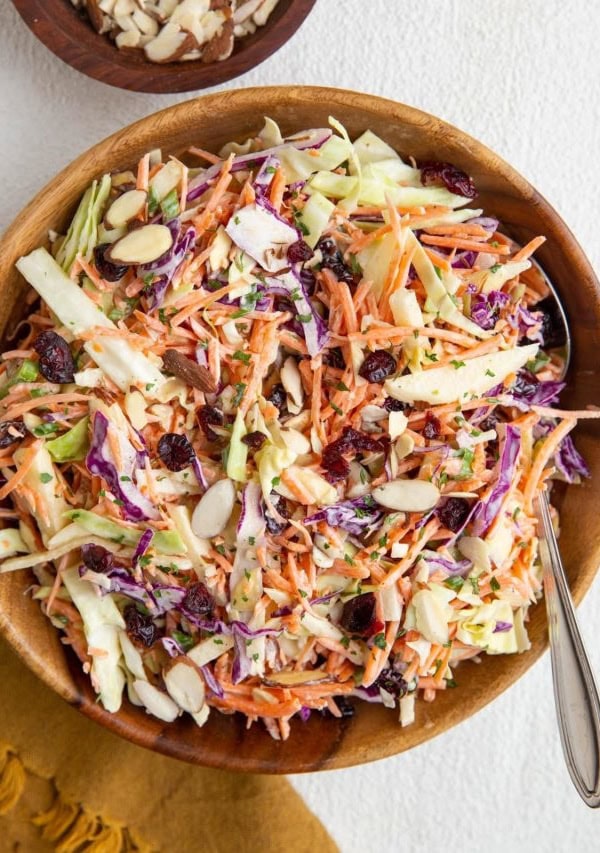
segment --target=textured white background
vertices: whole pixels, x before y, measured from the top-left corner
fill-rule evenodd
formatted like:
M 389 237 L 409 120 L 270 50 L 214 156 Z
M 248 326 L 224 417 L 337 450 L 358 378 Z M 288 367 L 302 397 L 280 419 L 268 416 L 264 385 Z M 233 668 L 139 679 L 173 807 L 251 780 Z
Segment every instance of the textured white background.
M 389 96 L 443 117 L 483 141 L 515 166 L 553 203 L 574 231 L 596 268 L 600 269 L 599 213 L 600 89 L 600 3 L 596 0 L 346 0 L 318 0 L 316 8 L 292 41 L 261 66 L 228 86 L 293 83 L 334 85 Z M 562 759 L 554 717 L 549 664 L 546 658 L 513 688 L 472 720 L 409 754 L 357 769 L 293 778 L 293 782 L 330 831 L 344 852 L 422 853 L 554 853 L 600 851 L 600 815 L 586 809 L 571 787 Z M 8 0 L 0 0 L 0 231 L 47 180 L 84 149 L 125 124 L 188 96 L 139 95 L 110 88 L 70 70 L 38 43 L 20 21 Z M 596 669 L 600 672 L 600 583 L 596 585 L 579 611 Z

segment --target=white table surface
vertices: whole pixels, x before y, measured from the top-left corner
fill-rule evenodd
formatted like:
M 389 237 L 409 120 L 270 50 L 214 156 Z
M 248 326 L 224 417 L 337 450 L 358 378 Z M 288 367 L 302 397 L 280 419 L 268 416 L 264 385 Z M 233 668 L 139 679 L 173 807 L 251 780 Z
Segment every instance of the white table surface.
M 600 2 L 577 0 L 318 0 L 314 11 L 294 38 L 266 63 L 226 87 L 272 84 L 325 84 L 376 93 L 417 106 L 450 121 L 484 142 L 515 166 L 545 195 L 569 224 L 596 268 L 600 270 L 600 244 L 596 223 L 599 210 L 600 118 L 598 107 L 600 64 Z M 356 769 L 293 777 L 292 782 L 328 828 L 343 852 L 424 853 L 589 853 L 600 850 L 600 815 L 585 808 L 572 788 L 562 761 L 553 707 L 549 662 L 546 657 L 509 691 L 467 723 L 408 754 Z M 134 120 L 190 96 L 141 95 L 118 90 L 91 80 L 62 64 L 22 24 L 8 0 L 1 0 L 0 15 L 0 231 L 47 180 L 88 146 Z M 580 608 L 581 624 L 597 669 L 600 673 L 600 581 Z

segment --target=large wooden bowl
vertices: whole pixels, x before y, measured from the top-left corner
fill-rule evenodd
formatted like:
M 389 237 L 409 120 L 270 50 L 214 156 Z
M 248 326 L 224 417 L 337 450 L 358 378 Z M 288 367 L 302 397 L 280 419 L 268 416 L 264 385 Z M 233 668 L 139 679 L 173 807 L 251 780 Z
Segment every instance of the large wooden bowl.
M 98 34 L 85 16 L 78 12 L 69 0 L 13 0 L 14 5 L 27 25 L 42 43 L 67 64 L 92 78 L 120 88 L 143 92 L 169 93 L 195 91 L 223 83 L 248 71 L 261 63 L 278 50 L 298 29 L 317 0 L 280 0 L 265 26 L 259 27 L 253 35 L 236 40 L 233 54 L 226 60 L 204 65 L 200 60 L 162 64 L 149 63 L 141 50 L 119 50 L 107 36 Z
M 0 333 L 19 317 L 25 285 L 13 266 L 17 258 L 45 241 L 48 228 L 64 229 L 87 183 L 105 171 L 130 166 L 148 149 L 159 146 L 167 153 L 179 153 L 192 142 L 216 151 L 227 140 L 242 139 L 260 128 L 262 115 L 270 115 L 289 133 L 311 126 L 326 126 L 329 114 L 343 121 L 353 138 L 369 127 L 405 155 L 451 161 L 474 176 L 485 210 L 500 217 L 516 240 L 523 242 L 540 233 L 549 237 L 538 256 L 560 292 L 572 326 L 574 346 L 566 404 L 577 408 L 600 400 L 600 287 L 589 264 L 568 228 L 545 200 L 514 170 L 484 146 L 444 122 L 409 107 L 375 97 L 327 88 L 277 87 L 224 92 L 181 104 L 149 117 L 99 143 L 56 177 L 19 215 L 0 244 L 0 279 L 4 291 L 0 311 Z M 521 656 L 487 657 L 480 666 L 464 663 L 457 668 L 458 689 L 443 692 L 433 704 L 418 703 L 417 720 L 411 727 L 400 729 L 396 713 L 376 706 L 360 705 L 354 717 L 340 721 L 314 714 L 307 723 L 293 722 L 291 739 L 284 743 L 274 742 L 259 724 L 246 732 L 242 718 L 213 714 L 204 729 L 198 729 L 189 717 L 167 726 L 126 702 L 119 714 L 111 715 L 98 704 L 79 663 L 61 644 L 57 633 L 26 593 L 31 577 L 28 572 L 0 575 L 0 630 L 29 667 L 49 686 L 95 721 L 141 745 L 195 763 L 234 770 L 283 773 L 343 767 L 389 756 L 417 745 L 466 719 L 512 685 L 536 660 L 547 646 L 544 604 L 533 608 L 530 630 L 533 650 Z M 585 420 L 578 430 L 577 443 L 592 467 L 592 479 L 581 486 L 569 488 L 562 502 L 562 547 L 575 600 L 579 602 L 593 579 L 600 559 L 600 437 Z

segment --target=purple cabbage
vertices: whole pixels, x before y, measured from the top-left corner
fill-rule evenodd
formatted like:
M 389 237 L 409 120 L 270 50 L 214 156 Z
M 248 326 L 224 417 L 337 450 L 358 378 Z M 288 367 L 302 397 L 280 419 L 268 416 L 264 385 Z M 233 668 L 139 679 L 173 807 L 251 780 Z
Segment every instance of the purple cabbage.
M 185 652 L 181 645 L 172 637 L 162 637 L 160 641 L 163 646 L 171 658 L 174 658 L 185 654 Z
M 470 250 L 457 254 L 452 262 L 452 267 L 456 269 L 470 269 L 474 266 L 477 256 L 476 252 Z
M 203 676 L 205 681 L 206 685 L 213 694 L 222 699 L 224 692 L 220 685 L 214 676 L 212 669 L 206 664 L 200 667 Z
M 298 713 L 300 717 L 303 722 L 307 722 L 311 715 L 311 709 L 306 706 L 302 706 L 299 712 Z
M 231 622 L 231 628 L 234 640 L 234 660 L 232 668 L 232 683 L 237 684 L 250 674 L 252 663 L 250 656 L 248 654 L 248 641 L 259 637 L 278 636 L 282 630 L 274 629 L 250 629 L 245 623 L 238 621 Z
M 90 473 L 99 476 L 104 480 L 115 497 L 120 503 L 121 510 L 125 519 L 136 522 L 159 518 L 159 513 L 149 499 L 142 494 L 135 483 L 135 470 L 143 464 L 145 454 L 138 453 L 128 439 L 102 412 L 97 411 L 94 417 L 90 449 L 86 458 L 86 465 Z M 108 429 L 114 430 L 120 447 L 122 468 L 118 469 L 108 441 Z
M 208 489 L 209 485 L 205 475 L 200 461 L 197 455 L 194 455 L 194 458 L 192 462 L 192 467 L 197 480 L 199 485 L 206 491 Z
M 284 140 L 280 145 L 260 151 L 236 156 L 232 163 L 231 172 L 234 173 L 262 165 L 270 157 L 275 156 L 284 148 L 291 146 L 298 150 L 319 149 L 332 135 L 332 131 L 328 129 L 315 129 L 307 131 L 304 135 L 297 134 Z M 208 169 L 191 181 L 188 188 L 187 201 L 191 202 L 197 199 L 206 192 L 222 171 L 223 160 Z
M 516 466 L 521 447 L 521 433 L 517 427 L 506 425 L 505 432 L 498 468 L 498 478 L 488 498 L 477 503 L 471 518 L 473 525 L 473 536 L 482 536 L 489 528 L 498 514 L 504 498 L 511 486 L 515 473 Z
M 542 315 L 537 312 L 531 312 L 523 306 L 519 305 L 515 316 L 508 318 L 509 322 L 514 328 L 518 328 L 520 335 L 525 337 L 529 340 L 543 345 L 542 322 Z
M 449 557 L 444 557 L 434 551 L 428 550 L 422 551 L 422 557 L 433 571 L 440 569 L 450 575 L 462 575 L 471 570 L 473 564 L 469 559 L 455 560 Z
M 150 286 L 147 292 L 149 299 L 149 310 L 155 310 L 161 306 L 167 289 L 177 271 L 196 242 L 196 231 L 192 226 L 181 236 L 180 231 L 180 225 L 179 220 L 173 220 L 166 225 L 171 231 L 173 238 L 173 245 L 165 255 L 151 263 L 138 266 L 137 275 L 142 278 L 152 272 L 157 278 Z
M 505 307 L 509 301 L 509 296 L 501 291 L 494 290 L 487 294 L 480 294 L 474 297 L 471 303 L 471 317 L 483 330 L 490 330 L 494 328 L 499 317 L 501 309 Z
M 496 218 L 487 216 L 481 216 L 467 220 L 466 224 L 473 225 L 479 225 L 491 234 L 498 230 L 499 222 Z
M 565 386 L 565 382 L 555 381 L 538 381 L 535 375 L 525 370 L 520 370 L 512 387 L 507 392 L 502 394 L 503 403 L 516 406 L 520 411 L 528 411 L 533 405 L 548 406 L 556 403 L 561 392 Z
M 501 621 L 497 621 L 493 633 L 497 633 L 510 631 L 514 626 L 510 623 Z
M 97 584 L 103 595 L 109 592 L 121 594 L 144 605 L 150 611 L 153 616 L 161 615 L 170 610 L 177 609 L 185 595 L 185 589 L 178 587 L 161 584 L 153 584 L 136 580 L 123 566 L 117 566 L 102 574 L 102 578 L 108 578 L 111 585 L 107 588 L 101 583 Z M 94 581 L 93 574 L 84 568 L 80 572 L 84 578 Z
M 267 287 L 272 288 L 283 287 L 287 294 L 292 300 L 296 314 L 302 325 L 302 330 L 309 355 L 313 357 L 320 353 L 328 341 L 328 331 L 327 324 L 313 306 L 308 296 L 306 286 L 300 277 L 299 271 L 293 267 L 291 271 L 286 273 L 278 278 L 267 278 Z
M 154 532 L 151 528 L 147 528 L 139 539 L 134 551 L 132 558 L 133 567 L 137 567 L 138 561 L 145 553 L 147 551 L 154 536 Z
M 558 471 L 560 472 L 567 482 L 572 483 L 578 482 L 580 477 L 590 477 L 591 473 L 585 461 L 581 455 L 577 450 L 570 435 L 567 435 L 562 441 L 554 456 L 554 462 Z
M 345 530 L 353 535 L 359 536 L 363 534 L 370 528 L 378 524 L 383 516 L 382 512 L 371 496 L 363 496 L 324 507 L 312 515 L 305 518 L 303 523 L 309 525 L 324 521 L 332 527 L 338 527 Z
M 272 182 L 274 173 L 280 165 L 280 161 L 275 156 L 268 156 L 260 168 L 255 177 L 253 185 L 257 198 L 264 196 L 267 192 Z

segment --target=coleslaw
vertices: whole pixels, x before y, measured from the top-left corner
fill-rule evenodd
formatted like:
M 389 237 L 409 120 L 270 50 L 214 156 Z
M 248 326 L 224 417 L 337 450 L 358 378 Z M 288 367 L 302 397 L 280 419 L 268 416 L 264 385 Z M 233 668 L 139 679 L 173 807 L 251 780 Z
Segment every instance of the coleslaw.
M 415 720 L 415 701 L 456 686 L 459 662 L 528 650 L 527 611 L 542 593 L 533 498 L 552 476 L 574 483 L 589 473 L 569 434 L 581 413 L 555 408 L 561 388 L 561 333 L 548 307 L 546 283 L 531 258 L 542 236 L 521 249 L 478 207 L 472 179 L 449 163 L 407 161 L 369 130 L 353 142 L 338 121 L 285 138 L 269 118 L 258 137 L 225 146 L 218 156 L 192 146 L 182 160 L 149 151 L 132 171 L 101 175 L 85 192 L 66 235 L 51 234 L 50 250 L 38 247 L 16 264 L 28 283 L 27 312 L 0 364 L 1 572 L 34 569 L 33 595 L 81 661 L 105 709 L 117 713 L 124 697 L 168 723 L 187 712 L 202 726 L 212 710 L 245 714 L 249 726 L 259 720 L 276 740 L 289 737 L 291 720 L 321 711 L 337 717 L 354 712 L 354 699 L 396 707 L 402 726 Z

